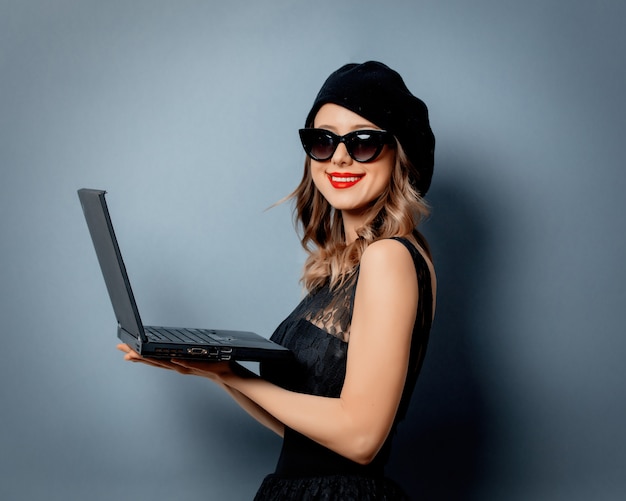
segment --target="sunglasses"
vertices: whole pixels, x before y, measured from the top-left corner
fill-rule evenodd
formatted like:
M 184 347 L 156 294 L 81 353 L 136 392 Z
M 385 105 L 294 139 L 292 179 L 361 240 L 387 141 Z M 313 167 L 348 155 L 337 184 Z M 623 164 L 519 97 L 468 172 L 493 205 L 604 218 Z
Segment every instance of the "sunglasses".
M 396 144 L 392 134 L 386 131 L 380 130 L 356 130 L 342 136 L 335 134 L 329 130 L 316 128 L 305 128 L 299 130 L 300 138 L 305 151 L 308 156 L 317 161 L 323 162 L 329 160 L 334 154 L 340 142 L 344 144 L 350 157 L 356 161 L 361 163 L 373 161 L 379 156 L 384 146 Z

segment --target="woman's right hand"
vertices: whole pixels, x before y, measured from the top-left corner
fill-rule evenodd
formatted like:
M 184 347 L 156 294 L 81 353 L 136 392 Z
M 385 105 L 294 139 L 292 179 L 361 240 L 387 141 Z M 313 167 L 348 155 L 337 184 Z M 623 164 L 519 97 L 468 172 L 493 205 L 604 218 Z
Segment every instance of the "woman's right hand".
M 188 375 L 194 375 L 207 378 L 219 383 L 224 383 L 223 379 L 234 374 L 230 362 L 206 361 L 200 360 L 196 361 L 192 361 L 172 359 L 164 359 L 148 358 L 144 357 L 131 348 L 129 345 L 122 343 L 117 345 L 117 349 L 125 353 L 124 359 L 128 361 L 142 363 L 151 366 L 175 371 L 181 374 Z M 240 373 L 247 372 L 244 368 L 241 368 Z
M 124 353 L 124 360 L 135 362 L 139 362 L 150 366 L 172 370 L 176 370 L 176 366 L 166 359 L 154 359 L 146 358 L 141 355 L 134 350 L 128 345 L 124 343 L 121 343 L 116 346 L 116 348 Z

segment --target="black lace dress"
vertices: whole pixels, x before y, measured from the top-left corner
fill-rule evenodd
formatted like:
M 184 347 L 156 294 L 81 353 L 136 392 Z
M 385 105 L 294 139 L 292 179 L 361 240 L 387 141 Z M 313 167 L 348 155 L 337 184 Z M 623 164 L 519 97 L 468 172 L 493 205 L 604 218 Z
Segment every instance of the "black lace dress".
M 419 302 L 412 340 L 408 375 L 393 428 L 382 449 L 369 465 L 360 465 L 320 445 L 294 430 L 286 428 L 281 452 L 275 472 L 265 478 L 255 498 L 256 501 L 307 500 L 343 501 L 394 500 L 408 499 L 402 489 L 384 475 L 384 467 L 388 459 L 396 426 L 406 413 L 424 355 L 432 320 L 432 294 L 430 273 L 424 258 L 408 240 L 398 238 L 410 251 L 416 268 L 419 287 Z M 261 364 L 261 375 L 266 379 L 286 389 L 303 393 L 329 397 L 339 397 L 345 377 L 347 351 L 356 284 L 358 277 L 358 272 L 338 290 L 330 291 L 326 285 L 307 295 L 291 314 L 278 326 L 271 339 L 291 349 L 295 356 L 292 364 Z

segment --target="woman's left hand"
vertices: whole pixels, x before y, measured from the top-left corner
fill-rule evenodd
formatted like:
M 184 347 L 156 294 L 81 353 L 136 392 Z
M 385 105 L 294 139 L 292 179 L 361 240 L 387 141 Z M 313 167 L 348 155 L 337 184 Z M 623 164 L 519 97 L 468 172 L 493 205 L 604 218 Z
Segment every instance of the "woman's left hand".
M 224 384 L 228 378 L 234 375 L 233 369 L 230 362 L 217 362 L 175 359 L 163 359 L 147 358 L 143 357 L 126 344 L 118 344 L 117 349 L 125 353 L 124 359 L 130 361 L 143 363 L 155 367 L 172 370 L 182 374 L 199 376 L 207 378 L 219 383 Z

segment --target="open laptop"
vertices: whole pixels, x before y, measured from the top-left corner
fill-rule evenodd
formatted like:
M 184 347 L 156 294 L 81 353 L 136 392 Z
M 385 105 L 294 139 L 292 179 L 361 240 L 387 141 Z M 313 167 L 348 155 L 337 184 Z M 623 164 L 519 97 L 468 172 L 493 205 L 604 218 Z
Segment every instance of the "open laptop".
M 256 361 L 289 357 L 289 350 L 253 332 L 208 329 L 144 326 L 141 320 L 113 227 L 105 199 L 105 190 L 79 189 L 78 194 L 104 278 L 118 324 L 118 337 L 143 356 L 155 358 L 173 358 L 218 361 L 234 360 L 249 361 Z

